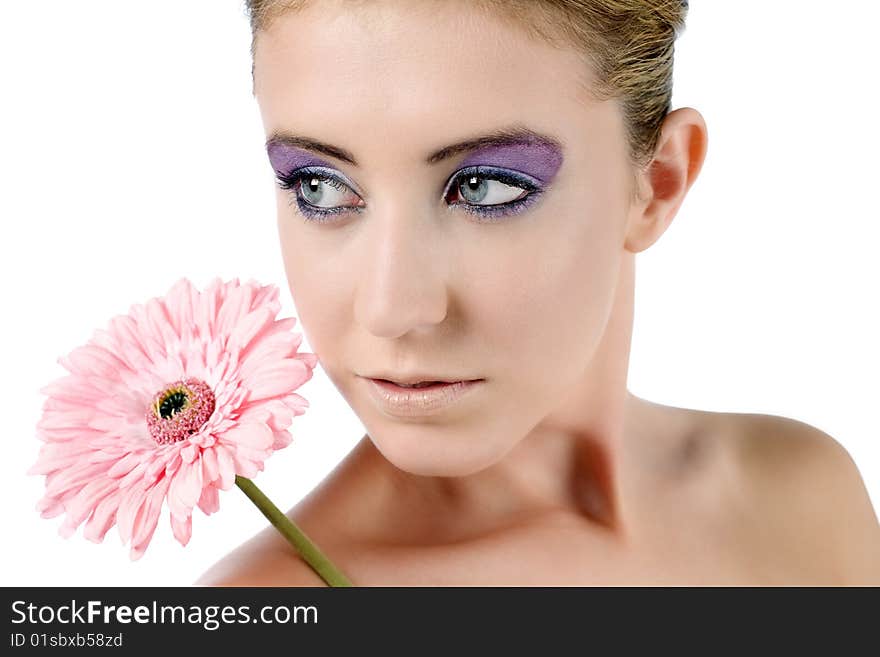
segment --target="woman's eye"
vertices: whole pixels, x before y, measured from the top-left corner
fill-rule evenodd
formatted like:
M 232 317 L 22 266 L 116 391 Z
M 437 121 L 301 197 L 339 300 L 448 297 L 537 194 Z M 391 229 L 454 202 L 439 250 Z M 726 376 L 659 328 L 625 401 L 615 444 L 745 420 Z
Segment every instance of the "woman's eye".
M 457 207 L 484 220 L 491 220 L 523 212 L 539 199 L 544 191 L 538 181 L 522 173 L 491 167 L 479 166 L 459 172 L 454 178 L 444 199 L 450 207 Z
M 347 205 L 357 205 L 359 198 L 349 187 L 340 181 L 325 176 L 309 175 L 304 175 L 299 179 L 298 190 L 300 195 L 303 200 L 316 208 L 331 209 Z
M 518 200 L 530 192 L 522 187 L 510 185 L 483 175 L 469 174 L 460 178 L 460 179 L 452 190 L 458 192 L 460 198 L 467 203 L 486 206 L 495 205 L 501 205 Z
M 310 169 L 297 170 L 287 174 L 277 173 L 277 181 L 280 188 L 290 191 L 291 203 L 296 202 L 300 212 L 306 220 L 320 222 L 330 221 L 336 215 L 351 211 L 358 212 L 362 210 L 363 203 L 359 196 L 345 183 L 332 174 L 323 169 Z

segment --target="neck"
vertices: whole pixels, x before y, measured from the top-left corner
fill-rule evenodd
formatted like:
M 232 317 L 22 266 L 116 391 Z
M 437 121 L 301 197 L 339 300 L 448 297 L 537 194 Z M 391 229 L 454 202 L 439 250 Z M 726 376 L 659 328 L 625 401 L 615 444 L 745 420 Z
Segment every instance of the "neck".
M 621 497 L 629 467 L 623 442 L 625 412 L 636 403 L 626 386 L 632 328 L 635 266 L 633 253 L 624 252 L 618 283 L 606 328 L 594 354 L 570 396 L 531 430 L 501 461 L 482 471 L 462 477 L 419 477 L 417 485 L 433 499 L 441 498 L 453 514 L 468 517 L 461 522 L 470 526 L 490 527 L 515 523 L 528 517 L 563 513 L 623 534 L 626 525 Z

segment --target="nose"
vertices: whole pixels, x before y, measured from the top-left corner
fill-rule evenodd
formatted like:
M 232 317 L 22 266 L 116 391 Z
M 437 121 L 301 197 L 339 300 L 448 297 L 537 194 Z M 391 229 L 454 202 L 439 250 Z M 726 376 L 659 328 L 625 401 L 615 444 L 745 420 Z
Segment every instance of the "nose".
M 412 331 L 423 331 L 442 323 L 446 317 L 448 301 L 448 259 L 445 255 L 442 237 L 433 218 L 426 213 L 417 216 L 410 212 L 405 216 L 387 211 L 381 216 L 375 216 L 367 230 L 369 237 L 355 302 L 356 320 L 372 334 L 379 337 L 394 338 Z

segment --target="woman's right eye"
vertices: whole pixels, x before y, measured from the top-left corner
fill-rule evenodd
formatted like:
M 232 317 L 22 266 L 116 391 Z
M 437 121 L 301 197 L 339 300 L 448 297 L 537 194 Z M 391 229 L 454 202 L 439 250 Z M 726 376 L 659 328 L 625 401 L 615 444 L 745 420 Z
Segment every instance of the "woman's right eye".
M 278 174 L 278 183 L 281 188 L 291 191 L 292 200 L 296 201 L 301 213 L 311 220 L 320 220 L 327 215 L 335 215 L 350 209 L 356 210 L 362 207 L 363 203 L 359 196 L 346 184 L 335 177 L 319 170 L 301 169 L 288 174 Z

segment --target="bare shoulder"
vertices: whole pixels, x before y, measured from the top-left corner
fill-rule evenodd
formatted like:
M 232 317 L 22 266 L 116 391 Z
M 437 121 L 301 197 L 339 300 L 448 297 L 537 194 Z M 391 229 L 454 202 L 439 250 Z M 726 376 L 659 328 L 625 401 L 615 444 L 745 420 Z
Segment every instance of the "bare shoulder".
M 231 587 L 270 587 L 274 586 L 293 587 L 323 587 L 327 585 L 315 571 L 289 546 L 283 540 L 278 538 L 276 530 L 270 526 L 223 557 L 206 571 L 194 582 L 194 586 Z
M 843 585 L 880 585 L 880 524 L 857 465 L 847 450 L 839 441 L 814 426 L 794 419 L 770 415 L 748 414 L 741 416 L 743 430 L 739 432 L 739 450 L 745 476 L 744 480 L 754 516 L 760 519 L 760 527 L 777 540 L 781 552 L 786 550 L 791 562 L 801 561 L 816 575 L 829 583 Z

